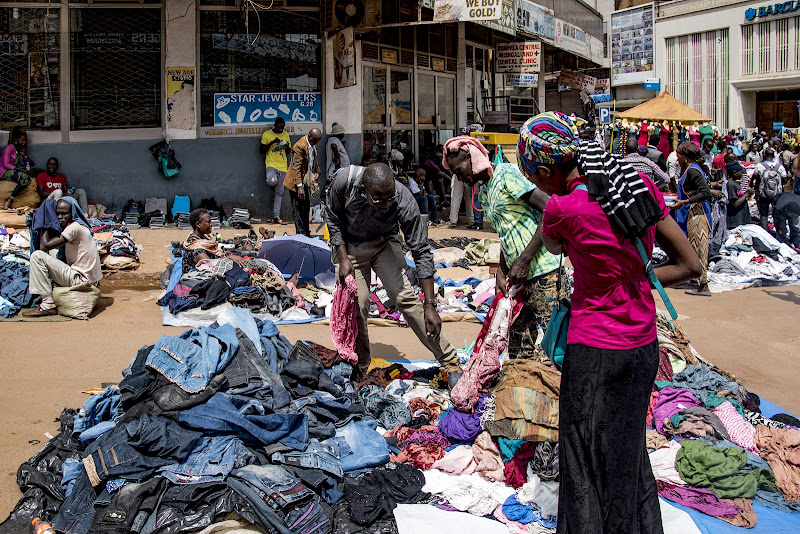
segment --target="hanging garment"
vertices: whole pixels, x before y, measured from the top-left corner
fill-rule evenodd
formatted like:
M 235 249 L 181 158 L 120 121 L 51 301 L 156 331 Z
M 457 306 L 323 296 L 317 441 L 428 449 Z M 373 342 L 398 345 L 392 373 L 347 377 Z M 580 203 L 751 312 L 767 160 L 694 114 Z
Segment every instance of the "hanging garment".
M 345 285 L 337 285 L 332 306 L 330 322 L 331 334 L 334 345 L 343 360 L 353 364 L 358 363 L 358 357 L 355 352 L 356 338 L 358 334 L 357 317 L 357 294 L 358 288 L 354 277 L 350 274 L 345 281 Z

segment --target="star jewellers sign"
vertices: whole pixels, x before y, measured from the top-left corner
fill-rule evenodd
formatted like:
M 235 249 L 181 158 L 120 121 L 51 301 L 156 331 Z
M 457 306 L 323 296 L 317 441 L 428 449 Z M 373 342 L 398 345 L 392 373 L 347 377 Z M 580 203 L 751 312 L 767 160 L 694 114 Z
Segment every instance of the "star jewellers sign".
M 771 15 L 775 15 L 793 12 L 800 9 L 800 0 L 794 0 L 781 3 L 772 4 L 765 6 L 761 6 L 758 8 L 750 8 L 745 11 L 745 16 L 747 20 L 752 21 L 757 17 L 761 18 Z

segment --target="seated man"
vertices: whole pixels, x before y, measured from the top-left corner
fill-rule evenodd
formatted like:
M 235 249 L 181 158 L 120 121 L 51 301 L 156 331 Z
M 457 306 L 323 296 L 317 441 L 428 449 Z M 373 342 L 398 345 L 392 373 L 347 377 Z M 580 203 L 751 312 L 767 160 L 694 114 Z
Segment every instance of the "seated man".
M 64 195 L 73 197 L 77 200 L 80 207 L 84 213 L 88 213 L 88 206 L 86 194 L 84 189 L 75 189 L 69 192 L 69 187 L 66 179 L 64 175 L 57 172 L 59 163 L 57 158 L 51 157 L 47 162 L 47 171 L 38 174 L 36 178 L 37 190 L 41 200 L 50 199 L 58 200 Z
M 426 192 L 425 188 L 426 176 L 426 170 L 420 167 L 416 169 L 414 177 L 409 180 L 409 187 L 414 197 L 418 204 L 421 213 L 429 216 L 429 221 L 433 223 L 438 224 L 442 222 L 439 218 L 435 195 L 430 193 Z
M 41 295 L 43 299 L 39 308 L 23 312 L 24 317 L 38 317 L 58 314 L 56 306 L 52 298 L 53 284 L 62 287 L 72 287 L 86 282 L 94 284 L 102 279 L 101 265 L 97 247 L 88 228 L 73 220 L 72 204 L 62 199 L 56 204 L 56 212 L 62 231 L 58 236 L 52 238 L 46 233 L 41 236 L 40 249 L 33 252 L 30 261 L 29 290 L 31 294 Z M 48 253 L 51 250 L 64 246 L 66 264 Z

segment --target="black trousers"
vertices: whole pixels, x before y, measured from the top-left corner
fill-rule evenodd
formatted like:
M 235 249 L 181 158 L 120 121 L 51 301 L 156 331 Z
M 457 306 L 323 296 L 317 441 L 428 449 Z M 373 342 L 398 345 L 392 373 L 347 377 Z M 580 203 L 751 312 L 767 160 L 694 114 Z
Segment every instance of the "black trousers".
M 296 232 L 297 235 L 303 235 L 310 236 L 310 198 L 306 195 L 305 199 L 300 199 L 296 191 L 289 190 L 290 195 Z
M 765 198 L 759 197 L 757 200 L 757 205 L 759 210 L 760 218 L 760 225 L 766 230 L 768 230 L 768 217 L 770 213 L 773 206 L 774 201 Z
M 657 488 L 647 453 L 645 427 L 649 399 L 659 362 L 658 345 L 655 341 L 640 348 L 625 350 L 600 349 L 576 344 L 568 345 L 564 360 L 559 403 L 559 454 L 560 478 L 557 533 L 562 534 L 618 534 L 663 534 Z

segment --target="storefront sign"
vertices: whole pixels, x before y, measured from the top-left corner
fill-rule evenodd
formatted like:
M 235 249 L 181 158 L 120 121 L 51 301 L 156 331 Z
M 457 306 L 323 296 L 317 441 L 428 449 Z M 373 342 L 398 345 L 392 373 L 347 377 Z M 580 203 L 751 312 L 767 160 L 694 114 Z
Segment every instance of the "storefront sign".
M 559 85 L 579 90 L 584 90 L 590 93 L 594 92 L 597 81 L 596 77 L 589 76 L 582 73 L 565 69 L 561 69 L 558 81 Z
M 522 87 L 538 87 L 538 74 L 509 74 L 506 76 L 507 84 L 511 86 Z
M 431 66 L 434 71 L 445 72 L 446 68 L 445 60 L 441 58 L 431 58 Z
M 646 78 L 652 77 L 654 69 L 653 9 L 652 5 L 611 13 L 611 33 L 612 85 L 617 86 L 643 83 Z
M 214 95 L 214 126 L 257 126 L 273 124 L 276 118 L 281 117 L 286 121 L 287 126 L 292 123 L 319 123 L 321 119 L 321 93 L 223 93 Z
M 500 124 L 508 124 L 509 120 L 509 111 L 492 111 L 488 110 L 483 112 L 483 120 L 485 124 L 491 124 L 495 125 Z
M 476 24 L 489 28 L 495 31 L 501 32 L 512 36 L 516 36 L 516 29 L 517 25 L 516 20 L 516 0 L 502 0 L 502 6 L 501 15 L 498 20 L 494 20 L 476 21 Z
M 784 122 L 774 122 L 772 123 L 773 127 L 773 130 L 780 131 L 782 131 L 784 128 Z
M 167 81 L 167 128 L 186 129 L 194 129 L 196 125 L 195 100 L 195 67 L 169 67 L 166 69 Z
M 748 8 L 745 12 L 745 18 L 750 21 L 754 20 L 756 17 L 761 18 L 771 15 L 776 15 L 790 13 L 800 9 L 800 0 L 794 0 L 781 3 L 772 4 L 765 6 L 761 6 L 757 8 Z
M 595 86 L 594 95 L 602 94 L 610 94 L 610 78 L 605 78 L 601 79 L 597 79 Z
M 540 36 L 551 41 L 555 40 L 555 20 L 553 12 L 529 0 L 517 0 L 517 27 L 518 31 Z
M 398 51 L 389 49 L 381 49 L 381 60 L 383 63 L 394 64 L 398 64 L 399 60 Z
M 497 45 L 495 66 L 497 72 L 535 73 L 540 71 L 541 49 L 541 41 L 521 41 L 523 42 L 502 43 Z
M 661 87 L 661 78 L 646 78 L 644 82 L 644 90 L 653 90 L 660 91 Z
M 334 79 L 334 88 L 337 89 L 356 85 L 355 48 L 354 29 L 351 27 L 343 30 L 336 34 L 333 39 Z
M 559 19 L 556 19 L 556 32 L 555 44 L 565 50 L 584 57 L 589 57 L 589 52 L 586 32 L 575 26 Z
M 251 54 L 280 58 L 311 63 L 317 62 L 317 45 L 285 40 L 265 35 L 254 36 L 246 34 L 235 34 L 213 33 L 212 38 L 213 48 L 244 52 Z
M 436 0 L 435 4 L 433 21 L 437 22 L 452 21 L 477 21 L 496 20 L 501 18 L 502 14 L 502 4 L 503 0 Z

